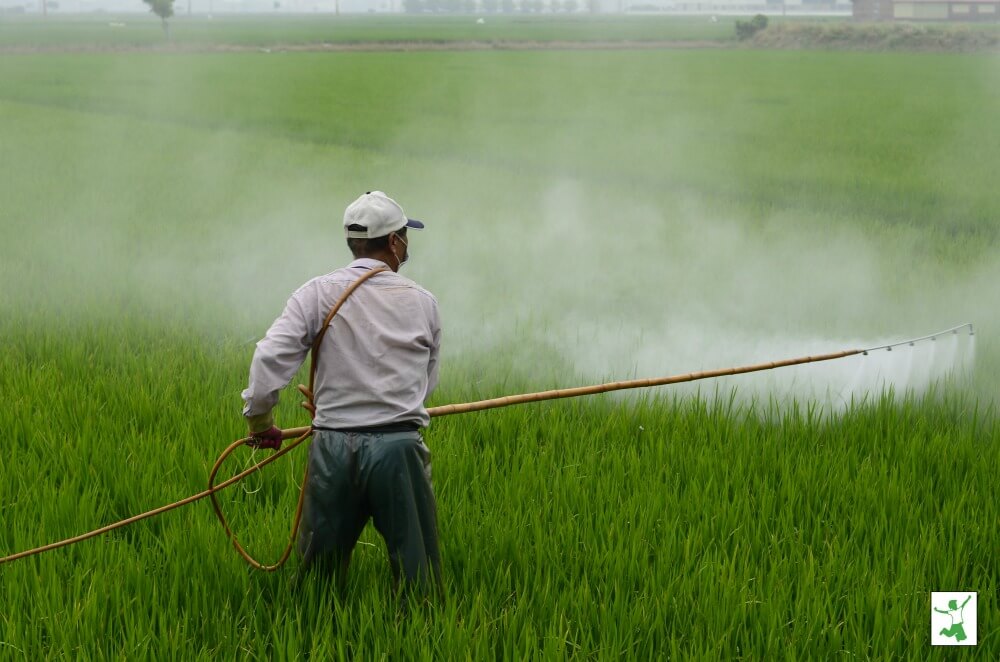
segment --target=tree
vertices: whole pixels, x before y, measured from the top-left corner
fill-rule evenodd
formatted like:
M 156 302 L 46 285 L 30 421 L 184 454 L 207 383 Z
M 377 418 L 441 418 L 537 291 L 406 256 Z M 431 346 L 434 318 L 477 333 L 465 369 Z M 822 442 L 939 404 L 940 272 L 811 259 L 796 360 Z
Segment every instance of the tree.
M 738 20 L 735 23 L 735 29 L 736 35 L 739 40 L 746 40 L 752 38 L 758 32 L 767 28 L 768 24 L 768 19 L 765 15 L 757 14 L 750 21 L 746 22 Z
M 143 2 L 150 6 L 150 11 L 160 17 L 164 32 L 168 40 L 170 39 L 170 31 L 167 19 L 174 15 L 173 6 L 174 0 L 143 0 Z

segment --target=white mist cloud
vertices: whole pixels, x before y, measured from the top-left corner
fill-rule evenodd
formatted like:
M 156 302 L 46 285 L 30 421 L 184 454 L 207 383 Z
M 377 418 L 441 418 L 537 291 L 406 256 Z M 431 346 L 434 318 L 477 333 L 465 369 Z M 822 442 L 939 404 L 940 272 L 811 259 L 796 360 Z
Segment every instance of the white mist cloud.
M 416 250 L 429 252 L 431 267 L 419 270 L 441 299 L 453 353 L 536 345 L 547 347 L 573 369 L 563 386 L 640 377 L 656 377 L 871 347 L 931 333 L 967 321 L 986 323 L 976 304 L 996 269 L 986 266 L 971 276 L 942 279 L 939 264 L 909 265 L 908 246 L 873 238 L 851 224 L 831 224 L 819 233 L 814 224 L 800 226 L 780 216 L 755 222 L 684 198 L 669 210 L 654 208 L 652 199 L 616 197 L 571 180 L 559 180 L 532 200 L 538 211 L 525 211 L 529 221 L 504 218 L 505 211 L 488 212 L 472 231 L 454 227 L 448 211 L 441 210 L 443 227 L 432 228 Z M 923 392 L 935 380 L 970 363 L 975 340 L 963 335 L 875 354 L 673 388 L 687 392 L 737 389 L 744 397 L 811 400 L 836 408 L 892 387 L 898 394 Z M 538 378 L 550 379 L 546 366 L 537 366 Z M 894 271 L 908 263 L 904 279 Z

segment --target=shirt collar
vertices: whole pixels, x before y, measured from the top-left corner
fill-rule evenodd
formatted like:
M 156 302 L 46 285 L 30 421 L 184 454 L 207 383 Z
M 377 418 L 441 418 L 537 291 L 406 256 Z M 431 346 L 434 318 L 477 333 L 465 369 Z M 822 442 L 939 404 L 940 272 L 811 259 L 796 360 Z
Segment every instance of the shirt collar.
M 358 267 L 356 268 L 375 269 L 381 267 L 389 267 L 388 263 L 372 258 L 357 258 L 347 266 L 350 268 Z

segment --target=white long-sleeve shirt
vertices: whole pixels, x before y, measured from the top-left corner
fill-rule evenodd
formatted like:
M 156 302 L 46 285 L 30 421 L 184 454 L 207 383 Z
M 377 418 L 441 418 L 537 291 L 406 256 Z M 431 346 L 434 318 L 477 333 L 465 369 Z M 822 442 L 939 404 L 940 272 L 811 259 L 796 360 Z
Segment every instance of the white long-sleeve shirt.
M 441 328 L 436 298 L 412 281 L 390 270 L 374 275 L 352 293 L 333 320 L 321 343 L 314 388 L 316 411 L 313 423 L 318 428 L 347 429 L 411 422 L 425 428 L 430 422 L 424 403 L 437 385 Z M 363 258 L 329 274 L 312 279 L 291 295 L 281 316 L 277 318 L 257 346 L 250 368 L 249 386 L 243 393 L 245 417 L 268 413 L 278 403 L 279 391 L 286 386 L 302 365 L 327 314 L 349 285 L 371 269 L 388 266 L 378 260 Z

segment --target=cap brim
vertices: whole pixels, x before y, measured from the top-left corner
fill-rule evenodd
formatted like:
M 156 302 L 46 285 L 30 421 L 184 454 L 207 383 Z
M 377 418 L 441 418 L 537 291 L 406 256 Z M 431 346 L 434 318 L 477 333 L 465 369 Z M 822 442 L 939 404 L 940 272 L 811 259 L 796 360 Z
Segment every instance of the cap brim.
M 418 220 L 414 219 L 407 219 L 406 227 L 416 229 L 424 229 L 425 227 L 424 223 Z

